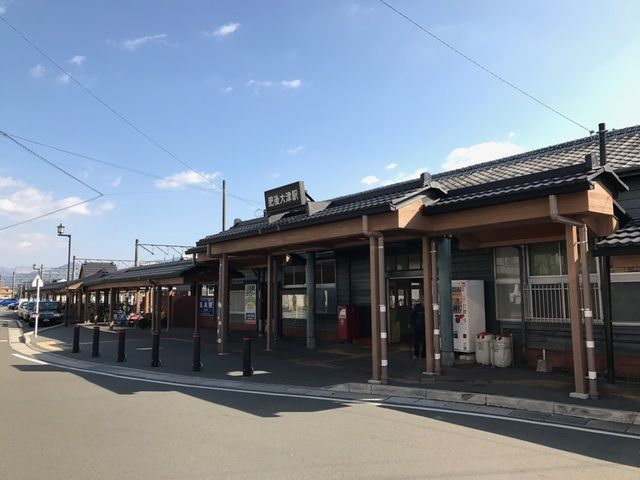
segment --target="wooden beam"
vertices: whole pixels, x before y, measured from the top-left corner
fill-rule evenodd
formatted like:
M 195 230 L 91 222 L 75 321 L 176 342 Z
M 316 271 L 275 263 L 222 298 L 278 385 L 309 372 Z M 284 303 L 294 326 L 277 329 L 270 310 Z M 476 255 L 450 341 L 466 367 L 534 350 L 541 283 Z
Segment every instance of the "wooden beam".
M 424 226 L 435 234 L 466 232 L 491 228 L 501 228 L 534 224 L 544 222 L 550 222 L 548 201 L 547 197 L 507 203 L 452 212 L 437 214 L 425 217 L 427 221 Z M 566 216 L 586 214 L 590 213 L 590 191 L 583 191 L 557 196 L 559 213 Z M 601 202 L 600 194 L 594 196 Z
M 286 247 L 289 251 L 304 247 L 305 244 L 315 244 L 325 241 L 344 240 L 362 236 L 362 221 L 361 217 L 350 219 L 270 233 L 218 243 L 210 244 L 210 256 L 216 257 L 223 253 L 232 254 L 236 253 L 265 252 L 272 252 Z M 398 228 L 398 211 L 369 216 L 369 228 L 373 231 L 384 231 Z
M 585 347 L 582 322 L 580 312 L 580 298 L 578 244 L 577 230 L 575 226 L 565 225 L 567 260 L 567 271 L 569 295 L 569 315 L 571 328 L 572 346 L 574 369 L 575 392 L 579 395 L 586 395 L 587 391 L 585 377 Z

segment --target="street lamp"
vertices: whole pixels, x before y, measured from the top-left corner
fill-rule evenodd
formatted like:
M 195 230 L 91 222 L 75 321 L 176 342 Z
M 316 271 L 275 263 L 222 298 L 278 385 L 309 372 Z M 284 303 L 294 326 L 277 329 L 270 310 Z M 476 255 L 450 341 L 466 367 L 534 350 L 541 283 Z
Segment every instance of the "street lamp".
M 66 292 L 65 313 L 65 326 L 68 326 L 70 294 L 69 293 L 70 272 L 71 252 L 71 234 L 64 234 L 65 227 L 61 222 L 57 227 L 57 235 L 63 237 L 68 237 L 68 251 L 67 274 Z

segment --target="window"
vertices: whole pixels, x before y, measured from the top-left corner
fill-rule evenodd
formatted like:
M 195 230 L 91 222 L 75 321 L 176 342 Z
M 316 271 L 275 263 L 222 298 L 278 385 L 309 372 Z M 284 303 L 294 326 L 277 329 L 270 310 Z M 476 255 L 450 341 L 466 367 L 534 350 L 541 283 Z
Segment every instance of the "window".
M 282 293 L 282 318 L 287 319 L 306 319 L 307 305 L 307 298 L 305 294 L 293 293 Z
M 304 265 L 288 265 L 283 267 L 283 276 L 284 286 L 301 286 L 306 284 L 306 273 Z
M 229 314 L 244 314 L 245 310 L 245 293 L 244 289 L 242 290 L 230 290 L 229 307 Z
M 316 299 L 315 313 L 320 314 L 335 314 L 337 310 L 337 303 L 336 288 L 332 286 L 333 287 L 320 287 L 316 288 Z
M 528 249 L 529 255 L 529 271 L 531 276 L 557 276 L 566 274 L 566 248 L 560 248 L 566 246 L 560 242 L 552 242 L 530 245 Z
M 317 260 L 315 266 L 315 283 L 320 285 L 321 284 L 335 284 L 335 261 L 332 259 L 324 259 L 322 260 Z
M 520 252 L 518 248 L 514 247 L 503 247 L 495 249 L 496 302 L 497 316 L 500 320 L 522 320 L 521 304 L 522 300 L 522 293 L 520 277 Z

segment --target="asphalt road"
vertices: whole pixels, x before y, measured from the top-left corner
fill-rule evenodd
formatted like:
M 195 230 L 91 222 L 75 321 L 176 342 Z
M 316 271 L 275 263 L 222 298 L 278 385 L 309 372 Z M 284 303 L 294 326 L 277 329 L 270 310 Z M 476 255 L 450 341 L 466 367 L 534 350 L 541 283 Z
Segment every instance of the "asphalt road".
M 291 478 L 300 479 L 487 478 L 640 479 L 640 440 L 617 436 L 613 433 L 590 433 L 557 426 L 531 424 L 493 418 L 365 404 L 264 394 L 227 392 L 165 385 L 69 371 L 16 357 L 8 344 L 7 328 L 0 326 L 0 477 L 10 479 L 262 479 Z

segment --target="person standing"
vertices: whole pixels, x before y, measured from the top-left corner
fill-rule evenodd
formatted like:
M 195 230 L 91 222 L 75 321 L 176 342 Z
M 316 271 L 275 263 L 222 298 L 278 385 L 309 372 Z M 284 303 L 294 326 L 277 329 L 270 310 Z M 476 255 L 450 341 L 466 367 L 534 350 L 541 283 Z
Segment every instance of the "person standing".
M 425 347 L 425 312 L 422 297 L 413 307 L 411 317 L 411 325 L 413 329 L 414 337 L 414 359 L 417 359 L 418 357 L 425 358 L 426 354 Z

